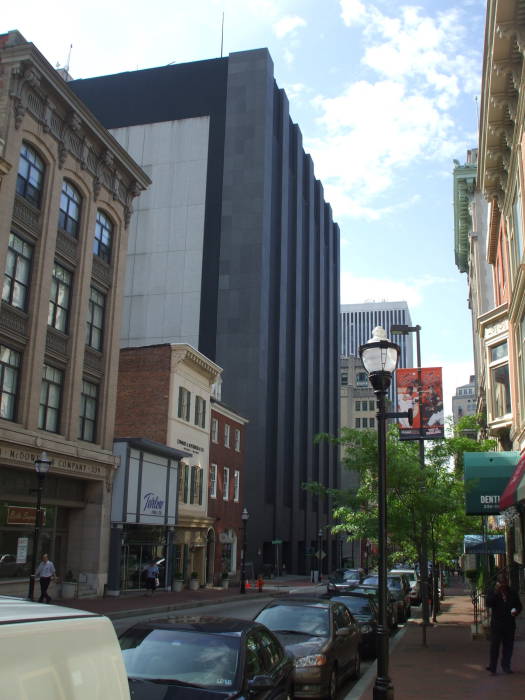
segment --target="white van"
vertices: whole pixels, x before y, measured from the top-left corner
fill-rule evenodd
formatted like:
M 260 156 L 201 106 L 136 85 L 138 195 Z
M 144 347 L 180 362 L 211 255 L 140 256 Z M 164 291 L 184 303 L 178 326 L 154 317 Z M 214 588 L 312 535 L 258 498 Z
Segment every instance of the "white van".
M 109 619 L 100 615 L 59 606 L 36 603 L 14 597 L 0 596 L 0 697 L 4 700 L 130 700 L 129 687 L 121 650 L 113 627 Z

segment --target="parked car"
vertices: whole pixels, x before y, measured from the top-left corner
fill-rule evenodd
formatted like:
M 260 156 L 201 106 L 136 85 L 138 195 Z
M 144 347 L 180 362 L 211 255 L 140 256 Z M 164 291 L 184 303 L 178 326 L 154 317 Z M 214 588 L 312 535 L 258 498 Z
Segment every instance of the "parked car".
M 69 700 L 130 700 L 130 695 L 126 673 L 116 633 L 110 620 L 101 615 L 52 604 L 41 604 L 10 596 L 0 596 L 0 648 L 2 652 L 2 661 L 0 665 L 0 696 L 5 699 L 34 698 L 40 700 L 56 700 L 62 698 Z
M 388 591 L 387 610 L 387 621 L 390 631 L 397 627 L 398 623 L 397 604 L 395 598 L 389 589 Z M 378 586 L 370 584 L 365 585 L 361 584 L 351 591 L 354 594 L 359 594 L 365 596 L 373 596 L 373 597 L 379 607 L 378 594 Z
M 378 606 L 375 596 L 350 591 L 344 594 L 330 595 L 330 600 L 339 602 L 346 606 L 353 617 L 357 622 L 361 631 L 360 653 L 362 658 L 375 656 L 377 651 Z
M 0 578 L 7 578 L 29 576 L 30 570 L 30 564 L 28 563 L 22 564 L 17 562 L 16 555 L 7 553 L 0 555 Z
M 338 569 L 329 576 L 329 579 L 327 585 L 327 593 L 333 593 L 349 591 L 361 582 L 364 577 L 364 569 Z
M 413 569 L 394 569 L 389 572 L 390 575 L 398 575 L 402 574 L 406 576 L 408 580 L 410 587 L 409 597 L 410 596 L 411 605 L 421 605 L 421 591 L 420 582 L 417 575 L 416 571 Z
M 361 637 L 359 627 L 343 604 L 329 600 L 316 598 L 296 598 L 272 601 L 259 612 L 255 619 L 272 630 L 295 660 L 294 697 L 328 697 L 332 700 L 335 698 L 338 685 L 342 678 L 348 675 L 357 678 L 360 673 L 360 659 L 359 646 Z
M 395 602 L 397 610 L 397 623 L 404 623 L 410 616 L 410 587 L 407 579 L 400 576 L 395 576 L 387 575 L 387 586 Z M 371 576 L 363 580 L 363 585 L 379 585 L 379 576 Z
M 275 636 L 263 625 L 252 621 L 206 616 L 181 616 L 137 624 L 119 636 L 119 640 L 128 676 L 131 694 L 134 700 L 146 700 L 175 697 L 181 700 L 209 697 L 218 700 L 222 698 L 258 698 L 267 700 L 291 698 L 293 694 L 294 661 Z M 159 685 L 165 687 L 165 692 L 159 691 Z

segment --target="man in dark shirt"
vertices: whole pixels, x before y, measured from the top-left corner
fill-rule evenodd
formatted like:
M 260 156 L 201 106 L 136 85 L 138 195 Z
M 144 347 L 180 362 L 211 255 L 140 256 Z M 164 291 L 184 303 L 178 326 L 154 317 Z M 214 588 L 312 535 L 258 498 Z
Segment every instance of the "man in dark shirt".
M 501 661 L 502 670 L 506 673 L 513 673 L 510 667 L 513 648 L 516 624 L 515 619 L 522 609 L 522 605 L 518 593 L 508 585 L 508 581 L 505 573 L 499 573 L 493 591 L 487 595 L 486 601 L 487 607 L 492 609 L 491 626 L 490 661 L 487 668 L 492 674 L 496 675 L 500 644 L 502 648 Z

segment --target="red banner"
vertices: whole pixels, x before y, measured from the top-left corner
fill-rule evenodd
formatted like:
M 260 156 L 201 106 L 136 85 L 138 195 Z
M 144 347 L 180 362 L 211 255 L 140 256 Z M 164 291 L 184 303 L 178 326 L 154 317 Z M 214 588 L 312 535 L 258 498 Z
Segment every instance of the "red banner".
M 421 368 L 422 406 L 419 405 L 419 395 L 418 370 L 414 368 L 400 369 L 396 370 L 397 394 L 397 411 L 406 412 L 411 407 L 413 411 L 413 423 L 411 427 L 406 418 L 399 419 L 400 439 L 404 440 L 429 439 L 438 439 L 444 437 L 444 416 L 442 374 L 442 367 Z
M 7 505 L 7 519 L 6 524 L 15 525 L 24 525 L 35 526 L 36 522 L 36 508 L 28 507 L 11 506 Z M 44 507 L 41 511 L 41 524 L 42 526 L 46 524 L 46 512 Z

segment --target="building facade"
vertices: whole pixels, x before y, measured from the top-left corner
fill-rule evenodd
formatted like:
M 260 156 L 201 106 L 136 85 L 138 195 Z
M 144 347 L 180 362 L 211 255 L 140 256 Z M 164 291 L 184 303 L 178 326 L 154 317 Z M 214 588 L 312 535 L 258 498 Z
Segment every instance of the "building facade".
M 172 559 L 169 567 L 173 573 L 181 571 L 186 581 L 194 571 L 201 585 L 212 583 L 214 574 L 215 538 L 215 521 L 208 516 L 208 501 L 206 489 L 209 479 L 209 462 L 211 412 L 210 403 L 212 387 L 221 374 L 222 369 L 188 344 L 164 344 L 163 345 L 121 349 L 118 384 L 116 428 L 115 433 L 119 443 L 131 438 L 151 441 L 164 446 L 164 453 L 158 453 L 163 460 L 162 483 L 167 481 L 166 470 L 171 468 L 179 453 L 178 495 L 170 500 L 171 507 L 166 512 L 154 514 L 163 520 L 161 529 L 150 528 L 145 531 L 143 519 L 136 520 L 138 527 L 132 527 L 128 520 L 113 520 L 113 527 L 128 522 L 126 543 L 135 545 L 136 552 L 139 545 L 146 545 L 146 557 L 161 555 Z M 139 495 L 143 499 L 149 495 L 149 490 Z M 122 511 L 119 497 L 116 512 Z M 171 542 L 174 548 L 172 553 L 168 552 Z M 140 558 L 140 566 L 146 563 Z M 152 539 L 145 542 L 146 535 Z M 124 548 L 121 557 L 126 555 Z
M 38 550 L 48 552 L 62 577 L 69 570 L 94 593 L 102 593 L 107 576 L 111 487 L 116 465 L 112 450 L 120 323 L 129 224 L 134 197 L 150 184 L 148 177 L 89 111 L 35 47 L 15 31 L 0 36 L 0 265 L 4 274 L 0 318 L 0 549 L 16 558 L 16 570 L 0 567 L 0 592 L 25 593 L 34 543 L 36 471 L 33 463 L 44 450 L 53 462 L 43 491 L 44 519 Z
M 272 61 L 266 49 L 234 53 L 228 57 L 72 82 L 72 88 L 95 112 L 101 121 L 143 166 L 154 181 L 149 197 L 143 202 L 131 237 L 122 341 L 127 346 L 186 341 L 224 368 L 224 401 L 249 420 L 246 435 L 245 458 L 250 467 L 246 474 L 245 499 L 250 515 L 247 558 L 253 562 L 260 549 L 263 563 L 275 562 L 275 540 L 282 542 L 280 555 L 290 573 L 308 570 L 310 549 L 316 546 L 318 529 L 330 524 L 329 502 L 304 491 L 302 483 L 316 480 L 332 488 L 338 485 L 339 473 L 336 447 L 314 444 L 316 433 L 339 433 L 338 361 L 339 357 L 339 230 L 315 173 L 311 157 L 303 151 L 301 129 L 291 121 L 286 93 L 276 86 Z M 327 546 L 329 567 L 336 548 L 330 536 Z
M 243 522 L 241 516 L 245 503 L 245 428 L 247 421 L 212 395 L 211 402 L 210 459 L 208 493 L 208 516 L 215 520 L 214 565 L 213 583 L 220 584 L 221 574 L 227 574 L 229 579 L 238 579 L 240 574 L 241 556 L 244 534 Z M 250 572 L 256 566 L 259 562 L 249 562 Z
M 476 376 L 471 374 L 469 383 L 456 388 L 456 392 L 454 396 L 452 396 L 452 410 L 454 423 L 464 416 L 474 415 L 476 412 L 477 401 L 476 396 Z

